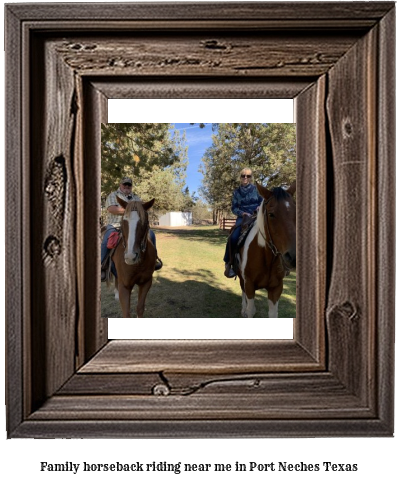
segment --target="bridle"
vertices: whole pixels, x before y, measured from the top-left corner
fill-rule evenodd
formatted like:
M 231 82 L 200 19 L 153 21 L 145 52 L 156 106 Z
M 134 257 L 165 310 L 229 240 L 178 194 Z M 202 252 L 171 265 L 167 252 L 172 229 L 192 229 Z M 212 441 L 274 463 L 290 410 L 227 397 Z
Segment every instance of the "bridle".
M 265 240 L 266 244 L 272 252 L 274 256 L 281 255 L 281 252 L 279 252 L 273 241 L 270 230 L 268 218 L 267 206 L 273 197 L 272 195 L 265 203 L 266 225 L 267 234 L 268 238 L 264 235 L 260 227 L 259 226 L 259 231 L 264 240 Z
M 269 218 L 267 210 L 267 206 L 273 197 L 272 195 L 264 204 L 265 206 L 265 217 L 267 234 L 268 238 L 264 235 L 260 227 L 258 229 L 266 244 L 271 251 L 274 257 L 280 256 L 280 258 L 282 265 L 286 272 L 290 270 L 290 269 L 285 262 L 281 252 L 279 251 L 273 241 L 270 230 L 269 223 Z
M 142 259 L 142 254 L 146 252 L 148 237 L 149 229 L 148 218 L 146 218 L 145 225 L 146 225 L 146 229 L 142 239 L 140 243 L 140 252 L 137 261 L 138 262 Z M 120 236 L 121 234 L 120 239 L 118 243 L 118 245 L 121 240 L 122 244 L 125 251 L 126 249 L 126 244 L 125 237 L 123 233 L 123 229 L 121 224 Z
M 281 255 L 281 254 L 278 250 L 273 241 L 270 230 L 269 223 L 267 208 L 268 203 L 270 202 L 273 197 L 272 195 L 265 203 L 266 224 L 266 227 L 268 239 L 266 237 L 262 232 L 261 228 L 259 226 L 259 231 L 264 239 L 266 243 L 266 244 L 272 252 L 274 256 Z

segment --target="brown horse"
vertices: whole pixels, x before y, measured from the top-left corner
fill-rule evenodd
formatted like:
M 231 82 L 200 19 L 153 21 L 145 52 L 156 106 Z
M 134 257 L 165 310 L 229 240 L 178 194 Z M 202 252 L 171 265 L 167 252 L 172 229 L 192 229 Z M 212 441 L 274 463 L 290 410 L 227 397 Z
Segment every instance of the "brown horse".
M 123 318 L 130 318 L 130 298 L 133 287 L 137 284 L 139 291 L 138 291 L 137 318 L 143 317 L 146 297 L 149 290 L 152 284 L 152 276 L 155 268 L 156 258 L 156 251 L 154 246 L 149 238 L 149 224 L 147 211 L 154 204 L 155 198 L 145 204 L 139 201 L 127 202 L 117 197 L 118 202 L 125 210 L 122 220 L 121 227 L 121 239 L 112 257 L 118 276 L 115 280 L 115 298 L 119 300 L 121 305 Z
M 268 293 L 269 313 L 269 318 L 278 318 L 278 304 L 283 288 L 283 279 L 288 274 L 288 270 L 296 266 L 296 206 L 293 198 L 296 188 L 295 181 L 287 191 L 282 188 L 275 188 L 271 191 L 257 184 L 257 189 L 263 200 L 259 209 L 256 221 L 249 233 L 243 246 L 240 251 L 239 275 L 242 292 L 242 316 L 252 318 L 256 311 L 254 301 L 256 289 L 266 289 Z

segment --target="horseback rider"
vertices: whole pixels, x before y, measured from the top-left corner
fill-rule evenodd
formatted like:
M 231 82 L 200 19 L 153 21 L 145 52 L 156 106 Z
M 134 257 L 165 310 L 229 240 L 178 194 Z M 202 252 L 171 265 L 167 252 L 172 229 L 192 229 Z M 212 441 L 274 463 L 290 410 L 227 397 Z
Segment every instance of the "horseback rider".
M 232 267 L 232 262 L 235 255 L 230 255 L 230 248 L 233 254 L 236 247 L 241 233 L 241 226 L 244 216 L 250 216 L 257 211 L 262 201 L 262 197 L 258 193 L 256 186 L 252 184 L 252 170 L 248 168 L 243 168 L 240 173 L 240 186 L 233 192 L 232 209 L 232 213 L 236 215 L 237 217 L 234 229 L 230 235 L 226 245 L 225 256 L 224 254 L 225 270 L 224 275 L 229 278 L 235 277 L 236 275 Z
M 117 201 L 117 196 L 123 200 L 128 202 L 133 201 L 141 201 L 139 197 L 132 192 L 132 179 L 129 177 L 124 177 L 120 182 L 119 188 L 115 191 L 109 194 L 106 200 L 107 218 L 107 224 L 106 229 L 101 246 L 101 280 L 105 282 L 106 276 L 106 272 L 103 268 L 103 264 L 107 259 L 109 252 L 107 245 L 108 239 L 112 232 L 119 231 L 121 225 L 122 217 L 124 213 L 124 208 L 119 205 Z M 151 240 L 156 250 L 156 240 L 154 232 L 150 228 L 149 235 Z M 161 269 L 162 263 L 157 255 L 155 270 Z

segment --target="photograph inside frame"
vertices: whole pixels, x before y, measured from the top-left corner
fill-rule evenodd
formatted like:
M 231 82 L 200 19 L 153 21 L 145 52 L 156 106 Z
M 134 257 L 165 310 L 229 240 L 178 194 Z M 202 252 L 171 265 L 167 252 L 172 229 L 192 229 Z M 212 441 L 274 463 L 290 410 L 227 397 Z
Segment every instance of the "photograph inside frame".
M 143 317 L 148 318 L 296 318 L 296 126 L 292 123 L 109 123 L 102 125 L 101 162 L 101 316 L 105 318 Z

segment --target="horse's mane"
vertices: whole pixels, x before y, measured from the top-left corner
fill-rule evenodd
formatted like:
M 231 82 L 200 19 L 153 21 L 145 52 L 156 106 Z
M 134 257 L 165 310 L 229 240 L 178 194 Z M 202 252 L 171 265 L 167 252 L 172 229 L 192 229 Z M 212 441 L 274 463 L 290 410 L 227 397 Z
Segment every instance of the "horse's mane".
M 141 221 L 145 221 L 146 219 L 146 212 L 143 207 L 142 202 L 138 200 L 134 200 L 130 202 L 129 202 L 125 210 L 125 216 L 129 218 L 130 215 L 132 211 L 137 211 L 140 219 Z
M 281 187 L 276 187 L 271 190 L 273 194 L 273 196 L 276 200 L 277 201 L 284 199 L 285 200 L 289 198 L 289 193 Z

